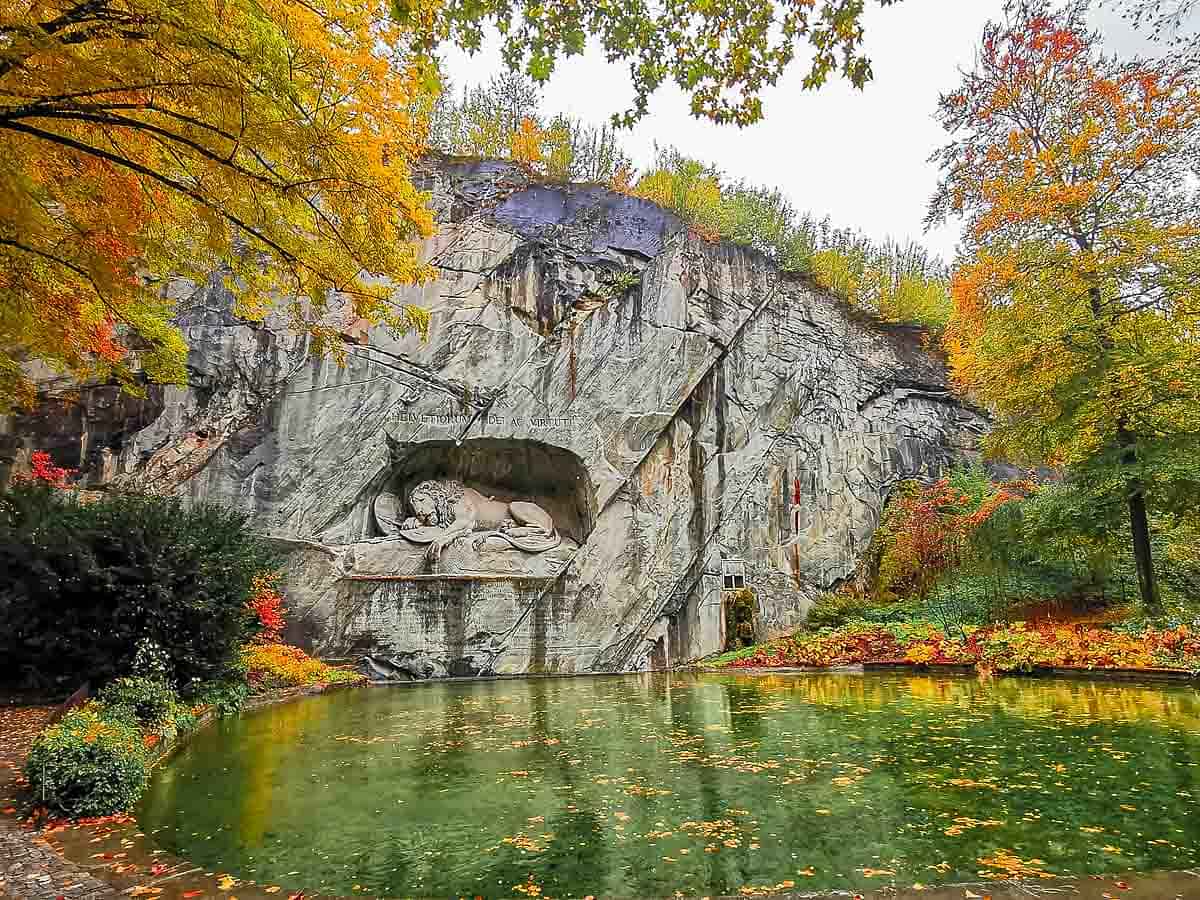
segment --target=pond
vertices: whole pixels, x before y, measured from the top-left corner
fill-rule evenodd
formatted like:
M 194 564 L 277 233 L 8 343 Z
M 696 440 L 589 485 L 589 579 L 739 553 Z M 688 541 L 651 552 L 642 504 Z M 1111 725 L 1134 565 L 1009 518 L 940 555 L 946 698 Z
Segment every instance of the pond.
M 341 895 L 639 897 L 926 885 L 987 878 L 1183 869 L 1200 864 L 1200 695 L 1188 686 L 1149 687 L 1080 680 L 980 679 L 948 676 L 807 674 L 766 676 L 665 675 L 440 683 L 333 693 L 273 707 L 205 729 L 155 778 L 138 818 L 158 844 L 205 867 L 247 878 Z

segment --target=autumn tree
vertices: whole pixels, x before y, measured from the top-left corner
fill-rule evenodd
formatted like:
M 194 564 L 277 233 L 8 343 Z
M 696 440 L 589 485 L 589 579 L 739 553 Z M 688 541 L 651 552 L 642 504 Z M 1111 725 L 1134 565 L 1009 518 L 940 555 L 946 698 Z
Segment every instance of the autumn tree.
M 589 36 L 595 39 L 608 60 L 627 63 L 635 96 L 632 107 L 614 117 L 626 125 L 646 114 L 649 96 L 669 80 L 690 96 L 693 115 L 718 121 L 747 125 L 762 118 L 761 90 L 774 84 L 796 57 L 797 49 L 806 43 L 813 56 L 803 83 L 806 88 L 820 87 L 836 71 L 860 87 L 873 77 L 870 61 L 862 52 L 864 0 L 726 0 L 719 2 L 692 0 L 662 4 L 611 1 L 546 3 L 532 0 L 446 0 L 430 15 L 419 0 L 393 0 L 398 21 L 420 26 L 427 47 L 450 41 L 470 50 L 478 49 L 488 27 L 500 32 L 503 56 L 512 70 L 525 72 L 541 83 L 549 78 L 558 59 L 583 53 Z M 873 0 L 877 6 L 890 6 L 898 0 Z
M 432 110 L 429 122 L 429 144 L 432 149 L 452 155 L 512 159 L 543 175 L 564 180 L 610 183 L 622 168 L 632 169 L 632 161 L 620 145 L 615 128 L 611 125 L 591 126 L 566 115 L 548 116 L 542 111 L 542 87 L 522 73 L 505 72 L 491 78 L 487 84 L 464 90 L 458 100 L 450 90 L 441 95 Z
M 294 325 L 311 333 L 316 351 L 340 348 L 338 330 L 326 315 L 335 297 L 349 305 L 351 316 L 402 330 L 428 321 L 422 310 L 392 305 L 388 285 L 430 277 L 417 260 L 412 239 L 430 233 L 433 222 L 408 174 L 425 145 L 426 121 L 439 90 L 433 52 L 445 41 L 474 49 L 488 26 L 500 29 L 509 66 L 544 82 L 558 58 L 580 52 L 591 34 L 609 58 L 630 64 L 637 99 L 625 122 L 645 113 L 647 96 L 669 78 L 691 94 L 695 114 L 745 124 L 762 116 L 758 95 L 792 61 L 796 42 L 805 37 L 815 54 L 805 83 L 817 87 L 837 68 L 859 86 L 872 75 L 861 49 L 863 0 L 784 3 L 585 4 L 460 0 L 319 0 L 315 3 L 179 0 L 11 0 L 0 6 L 0 410 L 33 397 L 26 364 L 35 358 L 79 376 L 182 380 L 185 348 L 158 279 L 175 275 L 200 278 L 217 268 L 236 289 L 242 315 L 257 317 L 282 300 Z M 545 165 L 565 167 L 565 143 L 584 144 L 555 125 L 538 150 Z M 519 97 L 503 113 L 524 117 Z M 532 152 L 527 132 L 519 151 Z
M 612 184 L 621 171 L 632 171 L 633 163 L 621 144 L 617 130 L 611 124 L 589 125 L 571 117 L 559 115 L 554 117 L 548 124 L 551 147 L 548 167 L 550 174 L 575 181 Z
M 659 150 L 655 165 L 639 179 L 632 193 L 674 211 L 686 222 L 694 233 L 710 240 L 718 240 L 726 231 L 729 221 L 729 212 L 723 201 L 720 181 L 721 173 L 714 167 L 683 155 L 673 148 Z
M 432 148 L 452 154 L 504 159 L 510 154 L 514 135 L 519 133 L 523 120 L 529 119 L 536 124 L 540 119 L 541 91 L 536 82 L 521 73 L 506 72 L 492 77 L 487 84 L 463 90 L 460 100 L 455 100 L 452 91 L 446 91 L 439 99 L 429 122 L 429 143 Z
M 11 398 L 24 384 L 19 362 L 31 356 L 81 372 L 112 372 L 132 346 L 150 377 L 179 380 L 185 349 L 151 273 L 203 276 L 217 266 L 237 289 L 243 313 L 255 317 L 282 296 L 296 326 L 310 331 L 320 348 L 337 342 L 336 330 L 324 318 L 332 296 L 344 298 L 356 316 L 402 329 L 423 323 L 421 311 L 392 305 L 376 275 L 402 282 L 426 278 L 411 239 L 432 232 L 432 218 L 408 174 L 422 135 L 412 112 L 437 83 L 426 63 L 405 49 L 406 34 L 377 0 L 322 0 L 312 3 L 193 0 L 17 0 L 0 6 L 0 375 L 0 397 Z
M 1058 9 L 1045 1 L 1012 7 L 1007 23 L 988 25 L 974 68 L 964 73 L 960 88 L 940 98 L 939 117 L 954 140 L 936 154 L 943 176 L 931 206 L 930 221 L 963 215 L 968 223 L 965 252 L 951 282 L 954 311 L 945 339 L 955 380 L 996 412 L 996 429 L 990 439 L 994 451 L 1068 467 L 1074 477 L 1099 486 L 1125 505 L 1143 603 L 1158 609 L 1147 506 L 1179 494 L 1181 462 L 1200 449 L 1200 214 L 1190 182 L 1200 135 L 1200 84 L 1192 67 L 1180 61 L 1120 61 L 1102 53 L 1098 35 L 1086 28 L 1081 2 Z
M 1135 29 L 1168 46 L 1175 52 L 1183 51 L 1195 54 L 1200 48 L 1200 30 L 1197 16 L 1200 12 L 1200 0 L 1107 0 L 1103 5 L 1113 8 L 1128 20 Z
M 948 320 L 950 309 L 947 266 L 925 248 L 912 242 L 902 244 L 889 240 L 877 244 L 859 233 L 839 230 L 828 235 L 822 247 L 812 255 L 811 266 L 814 277 L 822 284 L 850 301 L 853 305 L 873 312 L 886 321 L 920 324 L 936 332 L 940 331 Z

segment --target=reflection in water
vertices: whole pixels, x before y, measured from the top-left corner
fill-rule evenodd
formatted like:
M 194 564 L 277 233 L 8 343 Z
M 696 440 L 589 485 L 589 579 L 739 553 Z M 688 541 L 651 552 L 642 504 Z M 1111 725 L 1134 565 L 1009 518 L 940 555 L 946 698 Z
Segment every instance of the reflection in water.
M 341 894 L 450 895 L 661 896 L 678 890 L 690 894 L 924 883 L 1045 873 L 1073 874 L 1192 867 L 1200 860 L 1200 699 L 1194 690 L 1073 681 L 849 675 L 643 676 L 464 683 L 359 691 L 306 699 L 245 716 L 201 733 L 157 778 L 140 812 L 143 824 L 165 846 L 209 868 Z

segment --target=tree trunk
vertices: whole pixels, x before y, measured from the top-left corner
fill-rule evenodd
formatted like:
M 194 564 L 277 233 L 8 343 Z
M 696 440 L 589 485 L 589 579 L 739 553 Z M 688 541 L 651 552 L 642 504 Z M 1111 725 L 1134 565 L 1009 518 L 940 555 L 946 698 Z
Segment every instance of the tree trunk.
M 1141 599 L 1148 613 L 1155 617 L 1162 614 L 1153 566 L 1149 531 L 1144 494 L 1139 485 L 1129 496 L 1128 503 L 1134 555 L 1136 564 Z
M 1138 577 L 1140 597 L 1148 614 L 1156 617 L 1162 615 L 1154 572 L 1144 489 L 1141 481 L 1135 477 L 1127 481 L 1131 533 L 1133 550 Z M 1132 466 L 1137 462 L 1135 437 L 1128 430 L 1124 421 L 1119 421 L 1117 431 L 1117 441 L 1124 451 L 1121 461 L 1123 465 Z

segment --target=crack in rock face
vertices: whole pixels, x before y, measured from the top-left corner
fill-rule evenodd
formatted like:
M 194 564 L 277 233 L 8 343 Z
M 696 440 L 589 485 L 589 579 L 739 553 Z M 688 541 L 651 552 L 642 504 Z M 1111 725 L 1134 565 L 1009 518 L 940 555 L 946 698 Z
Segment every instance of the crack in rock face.
M 876 323 L 803 278 L 784 275 L 755 250 L 691 237 L 675 216 L 653 204 L 592 185 L 541 184 L 507 163 L 442 161 L 421 173 L 443 225 L 421 250 L 441 274 L 431 286 L 396 286 L 394 299 L 427 307 L 433 317 L 427 340 L 368 327 L 337 307 L 329 315 L 348 337 L 346 364 L 313 356 L 280 315 L 259 323 L 241 320 L 218 272 L 206 284 L 166 281 L 190 349 L 188 386 L 151 386 L 144 399 L 121 397 L 109 386 L 72 385 L 74 402 L 62 402 L 64 385 L 47 380 L 40 409 L 0 424 L 0 461 L 19 467 L 34 449 L 53 449 L 56 463 L 81 469 L 88 489 L 137 488 L 236 506 L 283 551 L 291 639 L 323 657 L 362 657 L 374 677 L 410 679 L 466 674 L 627 670 L 697 658 L 724 646 L 721 613 L 722 564 L 741 561 L 764 637 L 797 626 L 817 594 L 854 576 L 891 490 L 905 478 L 933 479 L 976 451 L 988 421 L 950 393 L 943 361 L 927 348 L 919 328 Z M 434 510 L 412 500 L 418 484 L 453 486 Z M 381 529 L 374 504 L 386 491 L 394 517 Z

